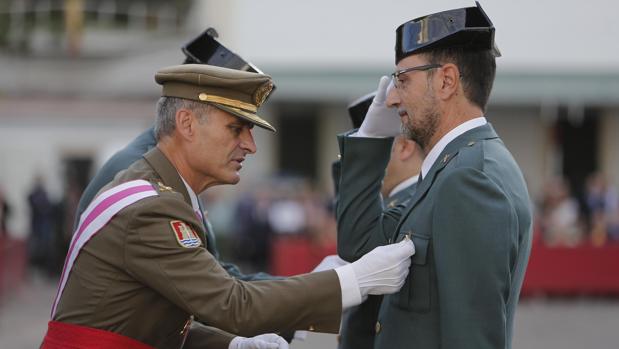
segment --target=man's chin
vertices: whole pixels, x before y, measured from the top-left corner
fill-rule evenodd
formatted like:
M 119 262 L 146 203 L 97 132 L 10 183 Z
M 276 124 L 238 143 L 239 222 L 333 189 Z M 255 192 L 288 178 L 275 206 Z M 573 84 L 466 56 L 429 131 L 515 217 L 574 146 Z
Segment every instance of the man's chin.
M 225 184 L 229 184 L 234 185 L 240 182 L 240 176 L 238 172 L 227 180 Z

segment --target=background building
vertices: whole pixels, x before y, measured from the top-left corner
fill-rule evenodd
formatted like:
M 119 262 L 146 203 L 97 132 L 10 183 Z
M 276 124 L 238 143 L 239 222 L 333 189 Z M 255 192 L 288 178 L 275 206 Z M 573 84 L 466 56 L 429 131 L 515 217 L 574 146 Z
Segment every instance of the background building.
M 0 68 L 0 185 L 15 208 L 9 222 L 11 233 L 22 237 L 28 228 L 25 198 L 36 176 L 43 176 L 51 197 L 61 198 L 71 180 L 82 186 L 107 157 L 150 124 L 159 90 L 152 77 L 157 68 L 182 62 L 179 46 L 206 28 L 213 25 L 224 43 L 274 77 L 278 88 L 264 112 L 280 131 L 275 136 L 257 131 L 259 152 L 247 162 L 242 183 L 250 186 L 256 179 L 282 172 L 305 176 L 323 190 L 331 190 L 329 164 L 337 155 L 335 134 L 350 128 L 344 108 L 349 101 L 374 89 L 379 77 L 393 71 L 394 26 L 417 15 L 459 6 L 472 6 L 470 1 L 335 1 L 290 2 L 286 1 L 179 1 L 50 0 L 4 1 L 0 4 Z M 618 96 L 619 86 L 619 49 L 608 41 L 619 29 L 612 20 L 616 5 L 607 0 L 568 5 L 557 0 L 513 2 L 487 1 L 482 4 L 497 26 L 497 42 L 504 56 L 498 59 L 498 74 L 487 115 L 514 154 L 526 175 L 534 200 L 548 178 L 564 175 L 576 195 L 582 197 L 587 175 L 600 170 L 616 184 L 619 180 L 619 165 L 611 150 L 619 148 Z

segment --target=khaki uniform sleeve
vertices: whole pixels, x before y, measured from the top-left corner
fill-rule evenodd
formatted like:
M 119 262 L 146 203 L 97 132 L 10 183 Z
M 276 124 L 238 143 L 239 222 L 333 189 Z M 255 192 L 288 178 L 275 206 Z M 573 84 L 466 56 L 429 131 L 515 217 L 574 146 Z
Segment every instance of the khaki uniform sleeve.
M 212 349 L 228 349 L 230 343 L 236 335 L 231 334 L 224 331 L 195 322 L 193 322 L 190 328 L 188 336 L 182 349 L 203 349 L 207 348 Z
M 334 333 L 338 332 L 341 313 L 341 292 L 337 274 L 333 271 L 310 274 L 280 280 L 245 282 L 232 278 L 203 246 L 195 247 L 183 247 L 176 238 L 170 222 L 176 220 L 187 222 L 197 222 L 183 205 L 179 205 L 179 200 L 172 197 L 160 196 L 135 207 L 130 211 L 128 232 L 125 244 L 125 265 L 132 276 L 187 312 L 194 315 L 198 321 L 225 331 L 248 337 L 264 333 L 301 329 L 312 329 L 317 331 Z M 194 225 L 192 229 L 200 229 Z

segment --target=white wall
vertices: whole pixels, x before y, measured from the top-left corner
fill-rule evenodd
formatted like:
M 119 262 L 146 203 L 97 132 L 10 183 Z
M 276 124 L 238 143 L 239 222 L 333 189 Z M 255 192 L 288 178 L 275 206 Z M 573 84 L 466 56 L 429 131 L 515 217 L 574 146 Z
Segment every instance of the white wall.
M 269 65 L 297 66 L 302 69 L 309 65 L 375 65 L 392 64 L 396 27 L 405 21 L 431 13 L 455 8 L 474 6 L 474 0 L 445 0 L 423 1 L 397 0 L 370 1 L 340 0 L 289 1 L 284 0 L 230 0 L 198 2 L 193 25 L 198 31 L 213 25 L 219 32 L 222 40 L 266 70 Z M 483 0 L 482 6 L 495 25 L 497 43 L 503 55 L 499 63 L 515 69 L 522 68 L 556 69 L 569 67 L 579 70 L 601 70 L 611 67 L 616 71 L 619 67 L 619 47 L 612 44 L 612 38 L 619 36 L 619 27 L 615 19 L 619 5 L 611 0 L 591 0 L 584 2 L 553 0 L 523 0 L 519 1 Z

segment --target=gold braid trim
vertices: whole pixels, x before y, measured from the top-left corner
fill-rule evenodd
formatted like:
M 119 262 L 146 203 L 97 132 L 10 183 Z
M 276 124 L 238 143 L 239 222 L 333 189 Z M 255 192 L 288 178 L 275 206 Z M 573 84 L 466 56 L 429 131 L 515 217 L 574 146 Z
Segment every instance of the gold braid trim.
M 232 107 L 239 108 L 250 112 L 257 113 L 257 106 L 252 104 L 233 99 L 226 98 L 221 96 L 209 95 L 205 93 L 200 93 L 198 97 L 202 101 L 216 103 Z

